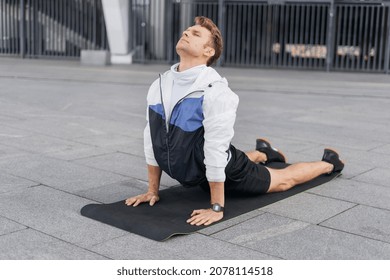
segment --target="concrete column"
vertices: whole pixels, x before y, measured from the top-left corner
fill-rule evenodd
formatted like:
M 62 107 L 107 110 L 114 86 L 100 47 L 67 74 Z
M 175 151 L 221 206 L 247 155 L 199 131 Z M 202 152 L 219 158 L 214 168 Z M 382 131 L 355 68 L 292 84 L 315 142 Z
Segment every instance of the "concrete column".
M 107 32 L 111 55 L 111 64 L 132 64 L 132 54 L 130 53 L 129 46 L 129 0 L 102 0 L 102 4 L 104 13 Z

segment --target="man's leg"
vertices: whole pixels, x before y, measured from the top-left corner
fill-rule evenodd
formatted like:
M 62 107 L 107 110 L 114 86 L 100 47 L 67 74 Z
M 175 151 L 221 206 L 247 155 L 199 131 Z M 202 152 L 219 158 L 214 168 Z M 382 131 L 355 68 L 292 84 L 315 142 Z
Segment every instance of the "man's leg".
M 251 161 L 256 163 L 265 162 L 267 161 L 267 156 L 266 154 L 255 150 L 256 151 L 252 151 L 246 152 L 245 153 Z
M 314 162 L 295 163 L 283 169 L 274 169 L 266 167 L 270 173 L 270 186 L 267 192 L 276 192 L 285 191 L 297 185 L 311 180 L 323 174 L 327 174 L 333 171 L 341 171 L 345 165 L 339 158 L 338 153 L 330 149 L 325 149 L 322 161 Z M 282 161 L 286 158 L 282 153 L 272 147 L 270 143 L 263 139 L 257 139 L 256 151 L 245 152 L 246 154 L 251 161 L 256 163 L 268 161 L 268 153 L 271 157 L 271 161 Z
M 315 162 L 295 163 L 283 169 L 278 169 L 266 168 L 269 170 L 271 179 L 270 186 L 267 192 L 278 192 L 285 191 L 297 185 L 311 180 L 323 174 L 327 174 L 333 172 L 334 165 L 324 161 Z

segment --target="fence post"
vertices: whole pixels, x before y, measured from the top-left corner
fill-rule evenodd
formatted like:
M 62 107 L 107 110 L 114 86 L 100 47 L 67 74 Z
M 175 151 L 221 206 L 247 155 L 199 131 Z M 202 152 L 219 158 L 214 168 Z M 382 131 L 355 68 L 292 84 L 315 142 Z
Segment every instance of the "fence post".
M 385 46 L 385 52 L 386 50 L 385 57 L 385 67 L 384 69 L 386 74 L 389 74 L 390 56 L 390 17 L 389 19 L 390 11 L 390 5 L 386 5 L 387 15 L 388 13 L 387 22 L 387 36 Z
M 20 54 L 21 58 L 24 58 L 25 56 L 25 5 L 24 0 L 20 0 L 19 5 L 20 3 L 20 9 L 19 28 L 19 36 L 20 50 Z
M 225 36 L 224 18 L 224 0 L 218 0 L 218 23 L 217 23 L 223 37 L 225 40 Z M 220 67 L 224 60 L 224 54 L 222 53 L 217 63 L 217 66 Z
M 328 24 L 327 45 L 327 51 L 326 66 L 326 70 L 328 73 L 333 66 L 334 50 L 333 52 L 334 47 L 335 19 L 336 19 L 335 14 L 336 10 L 334 4 L 334 0 L 331 0 L 329 9 Z

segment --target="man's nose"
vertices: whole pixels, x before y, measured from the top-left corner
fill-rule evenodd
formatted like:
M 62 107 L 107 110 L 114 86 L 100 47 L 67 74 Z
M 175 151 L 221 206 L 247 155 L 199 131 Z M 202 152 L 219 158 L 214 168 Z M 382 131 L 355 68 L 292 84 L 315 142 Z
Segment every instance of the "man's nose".
M 187 31 L 183 31 L 182 36 L 185 37 L 189 37 L 188 32 Z

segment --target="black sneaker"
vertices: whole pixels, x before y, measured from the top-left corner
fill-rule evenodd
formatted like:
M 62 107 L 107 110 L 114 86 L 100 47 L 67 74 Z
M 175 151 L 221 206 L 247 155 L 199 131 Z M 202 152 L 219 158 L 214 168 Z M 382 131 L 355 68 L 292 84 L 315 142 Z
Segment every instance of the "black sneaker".
M 270 143 L 264 139 L 257 139 L 256 142 L 256 150 L 266 154 L 267 156 L 267 161 L 265 162 L 266 164 L 272 162 L 280 162 L 284 163 L 286 162 L 286 158 L 283 153 L 272 147 Z
M 329 148 L 325 149 L 324 148 L 324 153 L 322 158 L 322 162 L 323 161 L 327 162 L 333 165 L 334 167 L 332 171 L 333 172 L 338 172 L 342 171 L 344 167 L 344 163 L 341 161 L 337 152 L 331 149 L 327 149 Z

